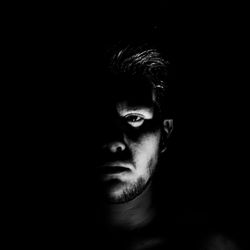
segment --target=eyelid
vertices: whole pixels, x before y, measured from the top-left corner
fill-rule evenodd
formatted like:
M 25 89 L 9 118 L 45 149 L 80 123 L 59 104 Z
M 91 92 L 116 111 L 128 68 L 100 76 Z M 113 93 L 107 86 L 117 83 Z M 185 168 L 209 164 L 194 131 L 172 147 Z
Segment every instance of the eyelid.
M 153 118 L 154 107 L 139 106 L 135 106 L 137 107 L 127 105 L 126 102 L 125 103 L 121 103 L 116 106 L 118 114 L 122 117 L 124 117 L 128 115 L 137 115 L 143 117 L 147 119 L 149 119 Z
M 125 118 L 131 116 L 138 116 L 142 118 L 146 119 L 144 115 L 136 113 L 129 113 L 124 116 Z

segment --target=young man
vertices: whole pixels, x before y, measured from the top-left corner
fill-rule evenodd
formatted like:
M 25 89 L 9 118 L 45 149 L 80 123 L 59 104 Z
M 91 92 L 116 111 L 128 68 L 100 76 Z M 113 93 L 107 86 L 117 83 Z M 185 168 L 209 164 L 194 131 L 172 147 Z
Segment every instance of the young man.
M 173 120 L 169 112 L 167 92 L 168 88 L 168 61 L 164 59 L 159 51 L 146 45 L 130 45 L 119 45 L 112 48 L 106 55 L 104 62 L 102 80 L 98 85 L 99 91 L 95 99 L 95 105 L 91 106 L 92 113 L 91 120 L 92 128 L 95 133 L 95 139 L 91 149 L 95 154 L 92 160 L 93 173 L 92 190 L 95 201 L 95 221 L 94 238 L 98 246 L 107 247 L 113 249 L 238 249 L 236 245 L 221 234 L 211 233 L 209 228 L 200 228 L 175 224 L 174 213 L 170 211 L 173 206 L 171 199 L 163 198 L 171 195 L 166 193 L 166 187 L 155 188 L 154 183 L 158 181 L 154 173 L 161 174 L 161 167 L 171 168 L 165 161 L 162 167 L 161 160 L 167 147 L 169 137 L 173 129 Z M 162 214 L 154 197 L 161 198 L 160 204 L 165 210 Z M 161 191 L 161 195 L 155 193 Z M 168 200 L 168 205 L 164 204 Z
M 98 200 L 96 223 L 101 230 L 108 230 L 110 238 L 105 233 L 104 241 L 111 243 L 126 243 L 127 247 L 138 247 L 145 244 L 151 247 L 162 243 L 163 239 L 157 235 L 150 235 L 141 233 L 149 229 L 155 220 L 156 213 L 152 197 L 152 180 L 161 155 L 166 149 L 167 139 L 173 128 L 173 120 L 167 117 L 165 103 L 167 85 L 168 61 L 164 59 L 157 50 L 144 46 L 129 46 L 117 47 L 108 53 L 106 62 L 107 68 L 104 86 L 98 100 L 97 111 L 93 113 L 101 114 L 96 122 L 99 126 L 95 135 L 96 143 L 94 165 L 96 180 L 96 189 Z

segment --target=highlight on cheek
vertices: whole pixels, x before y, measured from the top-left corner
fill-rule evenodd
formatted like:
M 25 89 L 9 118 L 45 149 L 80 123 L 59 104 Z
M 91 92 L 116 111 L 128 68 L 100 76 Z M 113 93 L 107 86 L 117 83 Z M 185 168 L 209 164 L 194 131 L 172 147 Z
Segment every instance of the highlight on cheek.
M 152 131 L 154 132 L 150 131 L 145 133 L 140 134 L 137 138 L 137 140 L 135 144 L 137 144 L 137 146 L 142 145 L 143 145 L 148 148 L 151 148 L 153 144 L 154 145 L 158 145 L 160 141 L 160 138 L 161 134 L 159 130 L 157 131 Z

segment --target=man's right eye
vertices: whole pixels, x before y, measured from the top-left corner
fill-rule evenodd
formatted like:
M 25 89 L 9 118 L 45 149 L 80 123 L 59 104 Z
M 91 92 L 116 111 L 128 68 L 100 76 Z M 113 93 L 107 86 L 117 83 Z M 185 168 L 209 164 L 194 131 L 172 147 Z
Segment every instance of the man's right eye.
M 124 117 L 126 122 L 127 123 L 131 126 L 136 128 L 141 126 L 144 122 L 145 119 L 142 116 L 134 114 L 130 114 Z

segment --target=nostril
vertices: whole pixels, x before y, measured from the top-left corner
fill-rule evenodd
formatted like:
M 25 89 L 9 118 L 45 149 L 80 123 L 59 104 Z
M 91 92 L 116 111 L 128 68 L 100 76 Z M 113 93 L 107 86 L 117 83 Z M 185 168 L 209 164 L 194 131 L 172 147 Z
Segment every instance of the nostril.
M 125 148 L 125 145 L 123 143 L 119 142 L 114 142 L 109 144 L 109 148 L 111 152 L 116 153 L 122 152 Z
M 117 147 L 116 151 L 119 152 L 123 151 L 122 150 L 122 147 L 120 146 L 118 147 Z

